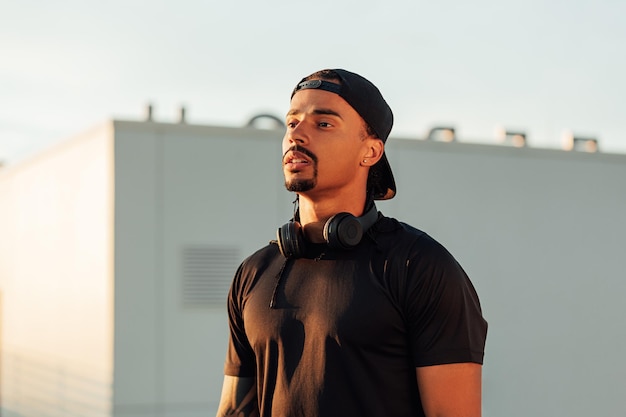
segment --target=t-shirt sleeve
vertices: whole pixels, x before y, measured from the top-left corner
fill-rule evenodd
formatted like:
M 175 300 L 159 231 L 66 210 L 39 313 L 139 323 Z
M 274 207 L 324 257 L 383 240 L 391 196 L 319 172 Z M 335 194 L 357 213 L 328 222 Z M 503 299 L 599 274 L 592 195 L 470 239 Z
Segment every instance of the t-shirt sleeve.
M 447 250 L 434 240 L 424 237 L 419 249 L 413 253 L 406 264 L 405 273 L 406 296 L 404 308 L 408 329 L 415 367 L 454 363 L 471 362 L 482 364 L 487 330 L 487 323 L 483 317 L 478 296 L 474 287 L 464 270 Z
M 255 366 L 255 355 L 246 335 L 243 317 L 243 297 L 244 263 L 238 269 L 231 285 L 227 299 L 227 307 L 229 331 L 229 339 L 226 358 L 224 368 L 224 375 L 244 377 L 254 376 L 256 371 Z

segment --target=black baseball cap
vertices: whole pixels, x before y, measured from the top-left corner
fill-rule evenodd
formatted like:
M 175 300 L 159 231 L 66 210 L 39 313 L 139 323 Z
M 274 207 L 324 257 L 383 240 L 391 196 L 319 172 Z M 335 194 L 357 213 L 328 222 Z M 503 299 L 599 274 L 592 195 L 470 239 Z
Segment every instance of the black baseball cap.
M 352 107 L 370 127 L 379 139 L 385 143 L 393 126 L 393 114 L 391 109 L 376 86 L 366 79 L 358 74 L 341 69 L 319 71 L 302 79 L 294 89 L 291 98 L 297 92 L 304 89 L 319 89 L 331 92 L 339 95 Z M 373 198 L 377 200 L 384 200 L 393 198 L 396 193 L 396 186 L 392 171 L 385 153 L 383 153 L 382 158 L 370 168 L 368 182 Z M 322 78 L 338 78 L 340 83 L 326 80 Z M 323 72 L 325 75 L 314 76 Z

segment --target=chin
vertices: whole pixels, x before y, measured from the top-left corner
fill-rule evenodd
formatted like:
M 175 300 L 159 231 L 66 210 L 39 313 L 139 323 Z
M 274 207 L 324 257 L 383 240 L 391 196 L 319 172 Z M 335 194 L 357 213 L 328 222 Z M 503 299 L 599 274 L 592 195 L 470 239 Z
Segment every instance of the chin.
M 317 182 L 313 179 L 292 179 L 285 181 L 285 187 L 288 191 L 297 192 L 304 192 L 312 190 L 315 186 Z

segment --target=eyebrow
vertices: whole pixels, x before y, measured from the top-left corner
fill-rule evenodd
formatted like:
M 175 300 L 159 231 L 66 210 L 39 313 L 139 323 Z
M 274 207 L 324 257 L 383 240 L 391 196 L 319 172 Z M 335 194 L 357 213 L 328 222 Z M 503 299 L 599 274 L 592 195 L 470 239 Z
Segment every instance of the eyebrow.
M 340 119 L 343 119 L 340 114 L 335 111 L 331 109 L 322 108 L 318 108 L 313 110 L 312 113 L 316 115 L 329 115 L 337 117 Z M 287 116 L 297 115 L 298 114 L 302 113 L 302 111 L 298 109 L 291 109 L 287 114 Z

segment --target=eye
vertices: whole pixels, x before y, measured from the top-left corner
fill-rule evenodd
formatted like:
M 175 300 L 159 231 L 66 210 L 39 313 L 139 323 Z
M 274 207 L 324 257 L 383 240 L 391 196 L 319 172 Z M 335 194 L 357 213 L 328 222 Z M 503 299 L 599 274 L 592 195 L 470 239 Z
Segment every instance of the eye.
M 295 120 L 287 120 L 286 123 L 286 127 L 290 129 L 294 129 L 297 124 L 297 121 Z
M 328 122 L 319 122 L 318 125 L 320 127 L 324 127 L 324 128 L 328 127 L 332 127 L 332 124 Z

